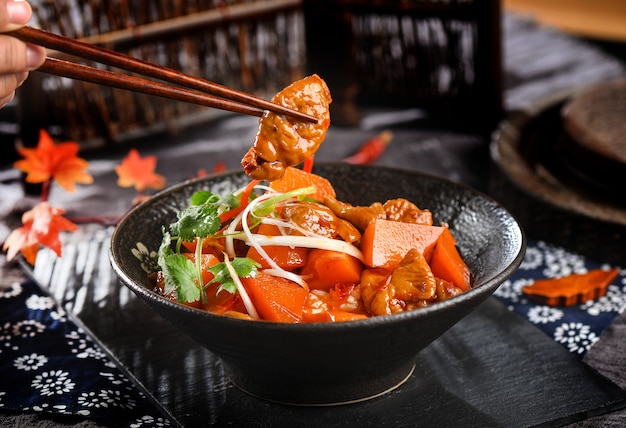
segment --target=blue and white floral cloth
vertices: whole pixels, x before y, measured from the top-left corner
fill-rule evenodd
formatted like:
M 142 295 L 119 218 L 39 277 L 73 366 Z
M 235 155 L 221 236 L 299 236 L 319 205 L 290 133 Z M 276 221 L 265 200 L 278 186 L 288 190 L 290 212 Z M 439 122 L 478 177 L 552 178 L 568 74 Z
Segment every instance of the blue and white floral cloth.
M 0 410 L 5 409 L 75 415 L 108 425 L 135 427 L 153 426 L 166 427 L 173 425 L 159 410 L 125 375 L 99 346 L 58 305 L 35 281 L 21 282 L 0 290 Z M 515 312 L 521 315 L 570 351 L 582 358 L 613 320 L 626 306 L 626 270 L 622 269 L 603 297 L 573 307 L 551 307 L 535 303 L 524 296 L 521 288 L 540 278 L 552 278 L 599 268 L 609 267 L 543 242 L 529 242 L 525 258 L 519 270 L 496 291 L 494 296 Z
M 594 269 L 609 269 L 617 267 L 592 261 L 578 254 L 566 251 L 562 248 L 539 241 L 529 243 L 524 260 L 518 271 L 498 288 L 493 295 L 511 310 L 521 315 L 570 351 L 582 358 L 589 349 L 600 337 L 604 331 L 611 323 L 626 307 L 626 269 L 622 268 L 607 290 L 606 294 L 599 298 L 579 305 L 567 307 L 554 307 L 540 304 L 529 299 L 522 293 L 522 288 L 539 279 L 560 277 L 576 273 L 585 273 Z
M 33 281 L 20 282 L 0 289 L 0 375 L 0 410 L 28 411 L 81 416 L 108 426 L 145 427 L 167 427 L 173 425 L 157 408 L 128 378 L 112 361 L 99 345 L 92 340 L 75 322 L 70 319 L 62 308 Z

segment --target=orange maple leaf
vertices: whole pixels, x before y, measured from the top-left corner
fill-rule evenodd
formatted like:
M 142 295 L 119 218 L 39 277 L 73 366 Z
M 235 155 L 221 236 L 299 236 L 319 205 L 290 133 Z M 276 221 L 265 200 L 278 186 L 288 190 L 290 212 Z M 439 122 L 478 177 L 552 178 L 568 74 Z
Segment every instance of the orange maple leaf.
M 6 240 L 3 246 L 3 250 L 7 252 L 7 260 L 13 259 L 19 250 L 23 255 L 29 264 L 34 265 L 39 246 L 40 245 L 46 246 L 54 251 L 58 257 L 61 257 L 62 251 L 59 235 L 60 231 L 74 231 L 78 229 L 77 225 L 63 217 L 65 210 L 51 206 L 46 202 L 41 202 L 33 208 L 22 215 L 22 226 L 12 231 Z
M 147 156 L 142 158 L 136 149 L 131 149 L 129 153 L 115 169 L 118 176 L 118 180 L 117 184 L 122 187 L 129 187 L 134 186 L 139 193 L 143 192 L 148 188 L 159 190 L 165 187 L 165 178 L 154 172 L 156 167 L 157 159 L 155 156 Z
M 75 183 L 88 184 L 93 183 L 93 177 L 88 173 L 84 171 L 89 165 L 87 161 L 77 156 L 79 149 L 78 142 L 66 142 L 55 145 L 49 134 L 43 128 L 40 132 L 40 136 L 37 148 L 21 148 L 17 150 L 25 159 L 14 162 L 14 166 L 27 174 L 25 180 L 30 183 L 43 183 L 53 178 L 61 187 L 70 192 L 75 192 Z

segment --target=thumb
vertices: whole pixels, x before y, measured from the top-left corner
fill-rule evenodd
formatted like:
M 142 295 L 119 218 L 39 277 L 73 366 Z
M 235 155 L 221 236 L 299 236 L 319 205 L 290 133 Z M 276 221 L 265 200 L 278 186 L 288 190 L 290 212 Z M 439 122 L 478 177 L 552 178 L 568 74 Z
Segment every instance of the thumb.
M 21 0 L 0 0 L 0 32 L 13 31 L 27 24 L 32 15 L 32 10 L 30 5 L 27 1 Z

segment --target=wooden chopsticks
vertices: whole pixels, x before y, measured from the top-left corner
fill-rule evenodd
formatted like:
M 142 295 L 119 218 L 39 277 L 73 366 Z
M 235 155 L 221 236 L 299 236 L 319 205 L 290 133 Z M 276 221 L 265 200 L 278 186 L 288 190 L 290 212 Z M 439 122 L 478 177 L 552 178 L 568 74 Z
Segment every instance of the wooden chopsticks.
M 239 91 L 162 66 L 144 61 L 121 53 L 35 28 L 26 26 L 14 31 L 7 33 L 23 41 L 129 71 L 178 85 L 174 86 L 128 75 L 124 75 L 55 58 L 47 57 L 45 63 L 37 70 L 46 73 L 118 88 L 172 99 L 259 117 L 267 110 L 313 124 L 318 121 L 315 117 L 299 112 L 243 92 Z

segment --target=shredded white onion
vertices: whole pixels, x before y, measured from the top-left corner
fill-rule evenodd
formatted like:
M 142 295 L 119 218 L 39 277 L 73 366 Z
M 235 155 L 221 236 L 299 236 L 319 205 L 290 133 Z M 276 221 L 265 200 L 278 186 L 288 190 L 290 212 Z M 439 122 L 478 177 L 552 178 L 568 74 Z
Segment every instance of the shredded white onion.
M 240 278 L 237 274 L 230 261 L 227 254 L 224 253 L 224 263 L 227 268 L 232 279 L 236 286 L 246 310 L 251 317 L 256 320 L 259 320 L 260 318 L 256 309 L 242 283 Z
M 303 236 L 293 236 L 289 235 L 281 236 L 269 236 L 257 234 L 250 234 L 245 244 L 253 243 L 260 246 L 266 245 L 279 246 L 290 246 L 322 249 L 341 252 L 348 254 L 362 261 L 364 259 L 361 251 L 353 245 L 344 241 L 334 239 L 326 238 Z
M 283 269 L 270 257 L 262 246 L 255 241 L 254 236 L 250 230 L 246 220 L 250 212 L 260 203 L 275 196 L 274 194 L 264 194 L 248 204 L 243 211 L 242 223 L 242 229 L 246 237 L 246 244 L 256 249 L 259 255 L 268 263 L 271 268 L 264 271 L 274 276 L 286 278 L 296 283 L 307 290 L 308 286 L 302 277 L 298 275 Z
M 287 229 L 291 230 L 295 229 L 293 224 L 284 220 L 277 218 L 266 217 L 261 220 L 262 225 L 263 224 L 267 224 L 276 226 L 282 235 L 286 235 L 288 234 Z
M 267 191 L 248 203 L 242 212 L 232 220 L 226 232 L 225 247 L 228 256 L 235 257 L 234 239 L 244 240 L 247 245 L 254 248 L 270 267 L 263 271 L 268 274 L 287 279 L 308 290 L 308 285 L 302 276 L 281 268 L 267 253 L 263 247 L 268 245 L 277 246 L 302 247 L 316 249 L 325 249 L 345 253 L 363 261 L 363 256 L 360 250 L 353 245 L 344 241 L 323 237 L 303 228 L 282 219 L 271 217 L 258 218 L 254 214 L 254 210 L 257 205 L 280 194 L 267 186 L 259 185 L 254 187 Z M 281 236 L 269 236 L 252 233 L 247 220 L 251 217 L 258 219 L 263 223 L 277 226 L 281 232 Z M 288 235 L 286 229 L 296 230 L 306 236 Z M 284 204 L 293 203 L 295 199 L 280 202 Z M 240 223 L 242 228 L 241 232 L 236 231 Z
M 309 287 L 303 276 L 294 273 L 289 271 L 287 271 L 281 268 L 278 270 L 269 268 L 263 270 L 263 272 L 273 276 L 283 278 L 291 281 L 297 284 L 303 288 L 308 291 Z
M 278 270 L 281 269 L 275 262 L 260 245 L 256 243 L 255 239 L 251 239 L 252 233 L 247 223 L 247 219 L 252 209 L 261 202 L 266 200 L 272 197 L 272 195 L 266 194 L 259 197 L 253 201 L 249 203 L 243 211 L 242 224 L 242 229 L 247 239 L 248 245 L 256 249 L 259 254 L 264 258 L 271 267 Z
M 243 216 L 243 213 L 240 213 L 232 219 L 226 231 L 225 240 L 225 249 L 228 255 L 232 258 L 236 255 L 234 247 L 234 240 L 232 235 L 237 233 L 237 227 L 242 220 Z M 275 194 L 273 189 L 266 185 L 258 184 L 254 186 L 254 189 L 260 189 L 266 192 L 266 194 L 273 193 Z M 232 193 L 234 196 L 238 195 L 244 192 L 248 185 L 241 187 Z
M 236 228 L 242 219 L 242 213 L 240 213 L 234 217 L 226 230 L 225 241 L 225 249 L 227 254 L 231 257 L 235 257 L 234 239 L 233 237 L 237 232 Z
M 275 195 L 280 193 L 277 192 L 273 189 L 270 186 L 261 184 L 258 184 L 254 186 L 255 189 L 259 189 L 263 190 L 267 193 L 271 193 Z M 242 188 L 245 189 L 246 185 Z

